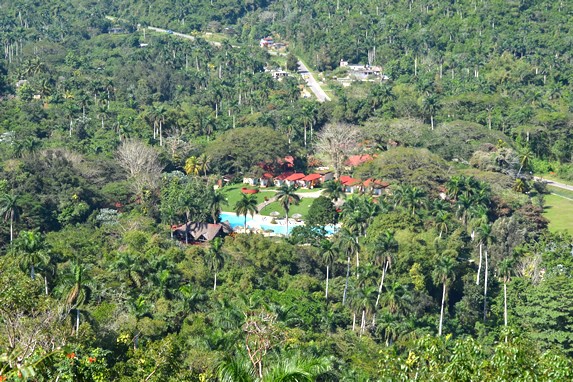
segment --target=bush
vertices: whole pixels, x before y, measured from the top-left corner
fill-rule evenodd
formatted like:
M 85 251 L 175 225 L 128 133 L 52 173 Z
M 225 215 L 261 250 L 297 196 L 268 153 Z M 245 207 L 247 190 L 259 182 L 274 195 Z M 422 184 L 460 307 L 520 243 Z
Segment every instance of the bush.
M 573 181 L 573 165 L 569 164 L 561 164 L 558 169 L 557 172 L 558 177 L 564 180 L 571 181 Z

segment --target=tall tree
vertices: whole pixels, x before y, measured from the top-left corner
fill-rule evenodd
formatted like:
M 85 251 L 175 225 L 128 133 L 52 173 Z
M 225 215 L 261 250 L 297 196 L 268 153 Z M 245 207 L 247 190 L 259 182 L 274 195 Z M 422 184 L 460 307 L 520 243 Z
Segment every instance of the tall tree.
M 10 242 L 12 242 L 14 238 L 13 229 L 14 222 L 19 218 L 20 208 L 18 204 L 18 198 L 16 195 L 12 194 L 5 193 L 5 194 L 0 195 L 0 212 L 3 216 L 5 222 L 9 220 L 10 230 Z
M 276 194 L 276 198 L 279 202 L 285 211 L 286 219 L 286 234 L 288 237 L 289 219 L 289 213 L 291 205 L 293 204 L 297 205 L 300 201 L 300 196 L 296 194 L 296 189 L 294 185 L 282 185 L 278 190 Z
M 326 266 L 326 278 L 325 295 L 325 299 L 328 300 L 329 276 L 329 271 L 333 264 L 337 256 L 336 252 L 338 248 L 335 246 L 333 241 L 327 239 L 323 239 L 320 244 L 320 248 L 321 256 L 323 261 Z
M 73 331 L 77 337 L 79 333 L 80 317 L 81 312 L 80 307 L 85 303 L 87 303 L 91 294 L 93 284 L 92 284 L 90 279 L 86 276 L 84 267 L 80 264 L 79 260 L 75 259 L 71 266 L 70 273 L 65 276 L 62 287 L 68 290 L 65 294 L 65 304 L 70 314 L 75 313 L 75 322 Z
M 45 243 L 40 233 L 36 231 L 22 231 L 14 244 L 14 250 L 20 259 L 23 268 L 29 269 L 31 279 L 35 280 L 36 270 L 37 266 L 47 265 L 50 260 Z
M 331 199 L 334 204 L 341 199 L 345 198 L 346 194 L 344 192 L 344 188 L 341 182 L 337 180 L 331 180 L 333 181 L 328 181 L 324 183 L 323 188 L 323 193 Z
M 442 334 L 444 311 L 444 308 L 447 297 L 447 289 L 450 284 L 454 281 L 455 275 L 455 271 L 456 263 L 450 251 L 445 251 L 440 257 L 437 262 L 432 274 L 434 281 L 442 284 L 442 295 L 440 313 L 439 330 L 438 335 L 441 336 Z M 455 253 L 452 254 L 455 256 Z
M 214 281 L 213 290 L 216 290 L 217 282 L 217 275 L 219 271 L 223 268 L 225 260 L 224 254 L 222 250 L 223 242 L 220 237 L 215 237 L 211 242 L 206 255 L 206 260 L 208 268 L 213 272 L 214 276 Z
M 383 287 L 385 276 L 388 269 L 391 265 L 393 256 L 399 249 L 399 245 L 392 231 L 387 230 L 377 237 L 374 246 L 375 264 L 382 267 L 382 273 L 375 305 L 376 308 L 378 305 Z
M 345 124 L 338 123 L 326 125 L 318 135 L 316 147 L 317 151 L 322 155 L 327 158 L 330 165 L 334 170 L 334 175 L 337 180 L 340 176 L 345 162 L 349 155 L 353 154 L 358 149 L 358 141 L 360 137 L 360 131 L 356 126 Z
M 347 267 L 344 290 L 343 293 L 343 305 L 346 303 L 349 283 L 350 267 L 351 257 L 356 254 L 357 255 L 360 250 L 360 246 L 358 241 L 356 237 L 346 228 L 342 228 L 337 234 L 336 238 L 338 247 L 340 252 L 346 255 L 347 259 Z
M 220 216 L 222 206 L 227 206 L 228 202 L 225 193 L 221 189 L 217 189 L 212 193 L 210 203 L 210 208 L 211 216 L 213 220 L 213 223 L 218 223 L 219 219 L 219 214 Z
M 509 283 L 514 260 L 511 258 L 505 258 L 500 262 L 498 266 L 499 270 L 499 273 L 502 278 L 503 282 L 504 302 L 504 326 L 507 331 L 508 324 L 508 320 L 507 297 L 507 284 Z M 505 342 L 507 342 L 507 332 L 505 338 Z
M 238 216 L 240 215 L 244 215 L 244 232 L 247 233 L 247 214 L 251 214 L 251 216 L 258 212 L 257 207 L 257 201 L 254 195 L 242 194 L 242 198 L 235 204 L 234 210 Z

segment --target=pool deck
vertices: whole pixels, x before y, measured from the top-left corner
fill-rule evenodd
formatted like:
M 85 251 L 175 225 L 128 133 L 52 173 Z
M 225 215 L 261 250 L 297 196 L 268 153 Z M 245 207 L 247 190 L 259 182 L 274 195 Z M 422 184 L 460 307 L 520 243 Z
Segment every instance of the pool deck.
M 277 233 L 271 232 L 265 232 L 262 227 L 265 226 L 286 226 L 286 218 L 274 218 L 276 224 L 270 224 L 273 219 L 272 217 L 256 214 L 251 218 L 250 214 L 247 223 L 247 233 L 261 233 L 266 236 L 284 236 L 284 234 Z M 293 218 L 289 218 L 289 228 L 292 227 L 305 225 L 303 221 L 298 221 Z M 239 225 L 234 228 L 234 232 L 240 233 L 244 233 L 244 229 L 243 225 Z

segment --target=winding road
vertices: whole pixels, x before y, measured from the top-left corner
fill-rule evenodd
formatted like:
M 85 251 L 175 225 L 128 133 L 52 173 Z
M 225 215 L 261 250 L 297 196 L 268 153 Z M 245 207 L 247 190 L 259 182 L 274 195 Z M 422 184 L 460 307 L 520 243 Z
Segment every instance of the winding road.
M 304 63 L 299 60 L 298 63 L 298 69 L 297 71 L 306 82 L 308 86 L 315 95 L 320 103 L 321 102 L 330 101 L 331 99 L 325 92 Z M 155 27 L 151 26 L 147 26 L 146 29 L 156 32 L 169 34 L 186 39 L 193 41 L 196 39 L 195 36 L 190 35 L 162 28 Z M 212 41 L 207 40 L 209 44 L 218 47 L 222 45 L 220 42 Z M 113 21 L 117 20 L 117 18 L 110 16 L 106 16 L 106 18 Z

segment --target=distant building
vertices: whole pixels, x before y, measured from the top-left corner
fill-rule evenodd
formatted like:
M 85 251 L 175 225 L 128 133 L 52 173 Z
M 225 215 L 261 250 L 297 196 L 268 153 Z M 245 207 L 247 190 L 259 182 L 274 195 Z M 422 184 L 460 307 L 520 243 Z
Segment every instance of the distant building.
M 109 34 L 118 34 L 125 33 L 125 32 L 124 28 L 118 27 L 113 27 L 114 28 L 110 28 L 108 31 Z
M 355 80 L 366 81 L 374 77 L 379 79 L 386 80 L 390 78 L 382 73 L 383 69 L 379 66 L 354 64 L 351 64 L 347 61 L 341 59 L 339 66 L 348 70 L 348 76 L 351 80 Z
M 260 41 L 260 47 L 264 48 L 268 48 L 272 46 L 274 43 L 274 42 L 273 38 L 269 36 L 269 37 L 262 38 Z
M 281 79 L 289 76 L 289 73 L 285 71 L 281 70 L 271 70 L 271 75 L 272 75 L 274 79 L 280 80 Z
M 188 243 L 195 242 L 207 242 L 212 240 L 216 237 L 222 237 L 232 232 L 232 229 L 229 224 L 224 222 L 219 224 L 206 223 L 202 222 L 189 222 L 185 224 L 172 226 L 173 237 Z

